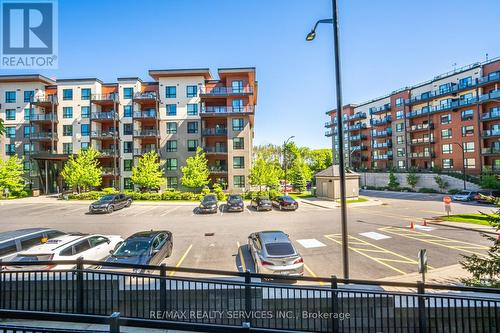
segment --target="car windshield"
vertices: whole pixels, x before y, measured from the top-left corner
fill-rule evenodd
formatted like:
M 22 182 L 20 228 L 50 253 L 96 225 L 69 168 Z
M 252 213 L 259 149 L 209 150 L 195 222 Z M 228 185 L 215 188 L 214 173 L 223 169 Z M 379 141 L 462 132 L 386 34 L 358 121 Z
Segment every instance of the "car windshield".
M 237 203 L 242 201 L 240 196 L 230 196 L 228 200 L 229 203 Z
M 215 196 L 208 196 L 204 197 L 202 202 L 206 204 L 208 204 L 215 203 L 217 200 Z
M 295 201 L 294 199 L 288 196 L 284 196 L 283 198 L 282 196 L 282 200 L 286 202 L 290 202 L 291 203 Z
M 51 255 L 49 254 L 28 255 L 23 254 L 19 254 L 14 257 L 12 261 L 26 262 L 30 262 L 47 261 L 51 259 Z
M 125 240 L 117 250 L 113 254 L 113 256 L 120 257 L 127 257 L 140 256 L 145 254 L 149 251 L 150 247 L 150 241 L 145 239 L 133 239 L 131 240 Z
M 99 200 L 99 202 L 111 202 L 114 198 L 116 196 L 110 195 L 106 195 L 108 196 L 101 197 Z
M 274 256 L 282 256 L 291 255 L 295 254 L 295 251 L 291 243 L 281 242 L 279 243 L 270 243 L 265 245 L 266 250 L 269 255 Z

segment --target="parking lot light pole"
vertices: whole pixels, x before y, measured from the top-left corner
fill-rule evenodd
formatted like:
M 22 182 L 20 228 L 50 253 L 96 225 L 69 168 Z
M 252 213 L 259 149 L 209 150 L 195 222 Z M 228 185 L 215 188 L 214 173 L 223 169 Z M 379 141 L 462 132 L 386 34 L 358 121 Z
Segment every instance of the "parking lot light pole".
M 340 191 L 341 219 L 342 243 L 343 273 L 344 279 L 349 279 L 348 247 L 347 224 L 347 215 L 345 189 L 345 176 L 344 153 L 342 118 L 342 97 L 340 63 L 339 36 L 339 31 L 337 0 L 332 0 L 332 9 L 333 19 L 325 19 L 317 21 L 310 33 L 306 36 L 306 41 L 313 41 L 316 35 L 316 29 L 319 23 L 329 23 L 333 24 L 335 74 L 336 90 L 337 128 L 338 139 L 339 169 Z M 334 149 L 334 136 L 332 136 L 332 161 L 333 163 Z
M 463 144 L 462 144 L 458 142 L 452 142 L 455 144 L 459 146 L 462 152 L 462 164 L 463 182 L 463 189 L 466 190 L 466 174 L 465 157 L 465 152 Z
M 287 152 L 286 154 L 287 149 L 288 148 L 286 148 L 289 141 L 294 138 L 294 136 L 290 136 L 287 140 L 284 141 L 283 151 L 283 155 L 284 173 L 284 179 L 285 183 L 284 186 L 284 191 L 285 195 L 288 195 L 287 190 Z

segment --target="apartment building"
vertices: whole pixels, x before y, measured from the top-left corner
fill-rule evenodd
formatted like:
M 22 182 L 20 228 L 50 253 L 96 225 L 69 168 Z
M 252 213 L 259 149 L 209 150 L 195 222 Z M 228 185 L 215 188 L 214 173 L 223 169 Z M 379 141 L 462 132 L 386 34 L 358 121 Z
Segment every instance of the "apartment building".
M 6 135 L 1 138 L 0 156 L 4 159 L 14 155 L 23 158 L 26 173 L 32 187 L 46 193 L 56 193 L 65 186 L 60 173 L 65 162 L 71 154 L 75 154 L 81 149 L 92 147 L 100 152 L 99 161 L 103 169 L 103 187 L 116 187 L 122 189 L 133 189 L 131 179 L 132 169 L 142 155 L 150 151 L 157 151 L 166 174 L 166 188 L 181 188 L 181 169 L 189 156 L 193 156 L 199 146 L 206 152 L 212 183 L 220 183 L 229 191 L 236 192 L 243 191 L 249 187 L 248 180 L 251 163 L 255 107 L 257 103 L 257 85 L 255 68 L 220 68 L 218 72 L 218 78 L 214 78 L 208 69 L 181 69 L 149 70 L 152 81 L 146 82 L 137 77 L 123 77 L 112 83 L 106 83 L 96 78 L 60 79 L 51 79 L 41 75 L 0 75 L 0 116 L 6 126 Z
M 403 170 L 413 167 L 419 170 L 429 170 L 433 168 L 461 172 L 465 166 L 467 174 L 479 174 L 486 169 L 500 174 L 500 57 L 480 63 L 475 63 L 437 76 L 426 82 L 394 91 L 384 96 L 356 105 L 350 104 L 343 107 L 344 150 L 346 163 L 356 170 L 385 170 L 391 167 Z M 332 137 L 334 148 L 338 149 L 336 110 L 327 111 L 331 120 L 324 125 L 328 128 L 326 136 Z

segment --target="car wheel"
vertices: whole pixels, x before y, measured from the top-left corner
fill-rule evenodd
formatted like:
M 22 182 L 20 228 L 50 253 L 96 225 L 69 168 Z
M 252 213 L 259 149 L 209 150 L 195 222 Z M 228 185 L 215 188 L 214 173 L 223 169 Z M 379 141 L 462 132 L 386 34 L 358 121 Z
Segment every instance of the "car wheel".
M 131 206 L 132 201 L 131 200 L 127 200 L 125 207 L 127 207 L 127 208 Z
M 114 211 L 114 207 L 115 206 L 112 205 L 108 206 L 107 211 L 108 213 L 112 213 Z

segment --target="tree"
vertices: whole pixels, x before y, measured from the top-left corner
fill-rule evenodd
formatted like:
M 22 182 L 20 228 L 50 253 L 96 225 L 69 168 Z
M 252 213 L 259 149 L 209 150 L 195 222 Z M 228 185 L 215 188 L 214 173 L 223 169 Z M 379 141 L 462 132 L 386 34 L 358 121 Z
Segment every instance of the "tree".
M 332 149 L 316 149 L 310 151 L 309 155 L 303 158 L 306 158 L 306 162 L 311 170 L 312 173 L 315 174 L 323 170 L 324 170 L 332 165 Z
M 297 191 L 303 192 L 307 186 L 307 181 L 311 179 L 312 175 L 310 168 L 300 156 L 293 161 L 289 171 L 289 176 L 291 183 Z
M 394 190 L 398 189 L 400 184 L 398 181 L 396 176 L 395 176 L 393 168 L 391 168 L 389 173 L 389 177 L 388 188 L 392 190 Z
M 485 171 L 481 176 L 480 180 L 480 184 L 481 188 L 486 189 L 499 189 L 500 187 L 500 183 L 495 175 L 490 172 Z
M 97 157 L 101 154 L 92 148 L 80 150 L 76 156 L 71 155 L 65 164 L 61 173 L 62 176 L 66 183 L 73 188 L 76 188 L 79 193 L 82 189 L 85 191 L 91 187 L 95 187 L 101 185 L 102 181 L 102 170 L 97 159 Z
M 408 185 L 413 189 L 411 190 L 415 190 L 415 188 L 418 183 L 420 177 L 416 174 L 416 170 L 413 166 L 412 168 L 410 168 L 409 172 L 407 175 L 407 181 Z
M 441 192 L 444 192 L 445 189 L 448 188 L 449 184 L 448 182 L 444 180 L 441 176 L 438 175 L 434 177 L 434 179 Z
M 192 156 L 186 159 L 186 166 L 182 167 L 181 172 L 182 170 L 183 175 L 181 179 L 181 184 L 187 187 L 195 189 L 199 189 L 209 184 L 209 175 L 208 162 L 204 153 L 201 147 L 198 147 L 195 156 Z
M 292 179 L 292 184 L 295 190 L 299 192 L 303 192 L 307 189 L 307 184 L 306 177 L 302 168 L 299 168 Z
M 23 191 L 24 187 L 23 169 L 22 160 L 19 160 L 17 157 L 13 156 L 5 161 L 0 159 L 0 189 L 1 195 L 7 191 L 15 195 L 19 194 Z
M 149 190 L 150 191 L 159 189 L 165 182 L 159 160 L 158 155 L 155 151 L 151 151 L 146 153 L 139 159 L 138 164 L 132 168 L 132 173 L 131 180 L 133 183 L 141 188 L 141 191 Z
M 262 185 L 270 188 L 276 188 L 279 184 L 279 180 L 281 173 L 279 166 L 275 163 L 270 163 L 265 160 L 263 155 L 261 153 L 253 163 L 250 173 L 249 180 L 251 184 L 255 186 L 259 186 L 262 192 Z

